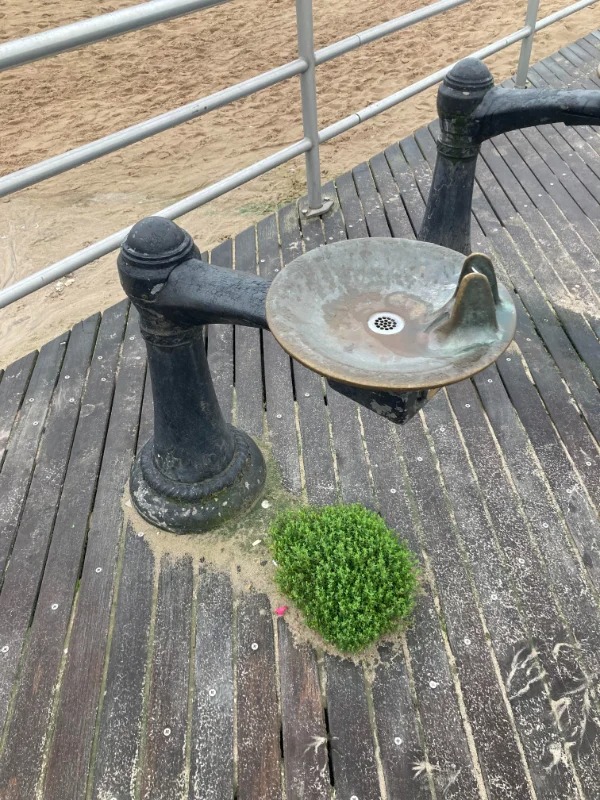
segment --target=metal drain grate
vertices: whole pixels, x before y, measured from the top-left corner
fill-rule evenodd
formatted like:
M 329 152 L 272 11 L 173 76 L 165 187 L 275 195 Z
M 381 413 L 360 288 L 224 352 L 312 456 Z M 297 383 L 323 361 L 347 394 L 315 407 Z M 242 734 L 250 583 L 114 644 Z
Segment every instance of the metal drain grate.
M 380 312 L 371 316 L 368 321 L 368 326 L 373 332 L 384 335 L 387 335 L 399 333 L 404 327 L 404 320 L 399 316 L 391 312 Z

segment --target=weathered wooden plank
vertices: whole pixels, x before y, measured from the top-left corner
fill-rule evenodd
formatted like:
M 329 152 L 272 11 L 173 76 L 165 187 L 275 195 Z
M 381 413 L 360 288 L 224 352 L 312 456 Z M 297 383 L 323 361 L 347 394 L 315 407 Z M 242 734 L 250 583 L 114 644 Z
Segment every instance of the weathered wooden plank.
M 128 475 L 135 448 L 144 380 L 145 366 L 141 339 L 133 333 L 137 325 L 136 314 L 132 308 L 125 335 L 111 417 L 104 450 L 102 468 L 90 524 L 76 607 L 71 629 L 59 700 L 55 718 L 53 738 L 48 751 L 44 797 L 50 800 L 79 800 L 85 794 L 98 707 L 104 672 L 104 665 L 119 547 L 122 537 L 123 514 L 119 500 Z
M 95 340 L 99 317 L 95 316 L 75 326 L 70 336 L 58 382 L 51 400 L 44 434 L 40 446 L 27 497 L 24 502 L 21 518 L 0 592 L 0 640 L 7 649 L 0 678 L 0 724 L 5 720 L 12 684 L 19 660 L 24 639 L 36 602 L 48 548 L 80 409 L 81 398 Z
M 283 485 L 289 491 L 298 495 L 301 490 L 301 481 L 292 379 L 292 371 L 290 357 L 281 347 L 269 331 L 263 331 L 263 362 L 266 398 L 266 409 L 269 437 L 281 474 Z M 257 243 L 259 270 L 260 275 L 271 280 L 282 267 L 278 233 L 277 218 L 272 215 L 257 224 Z
M 578 154 L 578 150 L 585 144 L 578 133 L 560 135 L 554 126 L 545 125 L 538 128 L 526 128 L 521 131 L 522 138 L 529 142 L 549 172 L 549 176 L 559 180 L 582 211 L 593 221 L 600 219 L 600 205 L 594 196 L 600 184 L 596 175 Z M 551 182 L 556 186 L 556 182 L 552 180 Z M 569 140 L 568 145 L 564 137 Z M 517 149 L 521 149 L 520 142 Z M 510 137 L 515 140 L 511 133 Z
M 189 800 L 226 800 L 234 797 L 234 679 L 233 656 L 233 601 L 231 584 L 226 575 L 201 570 L 196 622 L 194 703 L 191 732 L 191 767 L 189 789 Z
M 358 198 L 360 202 L 370 237 L 390 237 L 390 229 L 383 201 L 378 192 L 369 163 L 362 163 L 355 167 L 352 172 Z
M 578 235 L 593 253 L 600 247 L 600 232 L 576 203 L 551 171 L 544 164 L 535 150 L 527 141 L 521 132 L 515 130 L 510 139 L 505 136 L 496 137 L 493 142 L 493 146 L 499 153 L 513 172 L 518 175 L 521 184 L 529 196 L 530 200 L 560 231 L 562 239 L 565 218 L 572 224 Z
M 127 526 L 123 563 L 114 627 L 112 634 L 106 682 L 102 701 L 95 758 L 92 797 L 96 800 L 103 800 L 107 797 L 135 798 L 140 760 L 140 744 L 150 628 L 152 613 L 154 581 L 154 557 L 145 538 L 138 535 L 132 525 Z
M 233 325 L 211 325 L 207 327 L 208 343 L 207 356 L 215 390 L 223 415 L 227 421 L 231 421 L 233 408 L 234 368 L 234 352 L 233 348 L 234 334 Z M 233 263 L 233 243 L 231 239 L 227 239 L 212 250 L 210 258 L 211 263 L 223 267 L 231 268 Z
M 552 583 L 554 593 L 586 657 L 590 672 L 596 672 L 600 648 L 596 648 L 589 637 L 596 637 L 599 624 L 597 599 L 590 585 L 589 575 L 573 544 L 572 538 L 559 511 L 551 489 L 535 458 L 526 432 L 509 400 L 506 390 L 493 367 L 476 378 L 478 395 L 471 382 L 462 382 L 449 389 L 449 398 L 455 412 L 459 417 L 465 441 L 488 505 L 493 512 L 492 518 L 500 523 L 500 534 L 513 537 L 512 524 L 504 520 L 513 514 L 513 507 L 520 503 L 527 523 L 527 533 L 538 558 L 542 559 L 540 569 Z M 501 465 L 492 440 L 492 430 L 503 460 L 510 472 L 511 488 L 507 486 L 508 476 L 504 478 L 505 468 Z M 519 537 L 515 544 L 526 547 L 526 542 Z M 479 402 L 484 403 L 485 417 Z M 513 492 L 520 496 L 515 502 Z
M 433 771 L 419 767 L 431 762 L 426 757 L 417 727 L 417 713 L 412 701 L 408 670 L 401 653 L 395 653 L 388 647 L 380 648 L 381 661 L 376 670 L 372 688 L 375 722 L 387 793 L 390 800 L 402 800 L 409 797 L 413 800 L 431 800 L 429 777 Z M 455 797 L 450 786 L 445 795 L 449 798 Z
M 449 800 L 480 798 L 471 754 L 458 704 L 455 689 L 430 586 L 424 582 L 411 625 L 406 634 L 417 710 L 413 709 L 413 702 L 408 684 L 408 666 L 400 656 L 383 650 L 381 667 L 376 670 L 372 687 L 375 719 L 388 794 L 391 800 L 401 800 L 408 796 L 417 798 L 428 797 L 430 781 Z M 404 469 L 399 459 L 395 426 L 372 414 L 364 415 L 365 437 L 370 457 L 378 508 L 385 519 L 409 545 L 414 554 L 420 554 L 421 547 L 411 509 Z M 430 683 L 433 679 L 437 685 L 433 692 Z M 403 429 L 399 427 L 397 436 L 402 437 Z M 423 742 L 417 733 L 422 730 Z M 442 717 L 446 724 L 438 725 Z
M 596 34 L 593 32 L 572 44 L 572 48 L 577 50 L 583 58 L 587 58 L 587 62 L 585 65 L 585 71 L 590 80 L 596 85 L 600 85 L 600 77 L 597 72 L 597 67 L 600 56 L 600 43 Z M 572 49 L 570 45 L 568 49 Z
M 12 706 L 12 713 L 6 731 L 6 745 L 0 761 L 0 792 L 10 790 L 10 800 L 33 797 L 40 774 L 52 707 L 52 698 L 63 658 L 64 643 L 75 595 L 87 535 L 89 514 L 93 503 L 114 389 L 114 378 L 125 322 L 127 304 L 122 303 L 105 312 L 100 327 L 82 405 L 78 423 L 36 607 L 31 624 Z
M 252 436 L 263 436 L 263 419 L 264 405 L 261 354 L 262 347 L 260 330 L 243 326 L 236 326 L 234 335 L 235 383 L 235 402 L 236 424 L 243 430 Z M 235 269 L 255 274 L 257 270 L 256 243 L 256 229 L 252 227 L 239 234 L 235 240 Z
M 600 767 L 598 731 L 593 723 L 588 723 L 582 696 L 590 685 L 588 675 L 599 675 L 598 651 L 600 624 L 597 605 L 560 523 L 544 529 L 529 497 L 527 512 L 521 511 L 489 432 L 479 401 L 470 382 L 462 382 L 449 392 L 454 411 L 461 425 L 463 436 L 491 517 L 504 558 L 503 573 L 511 581 L 519 599 L 519 605 L 550 689 L 549 698 L 555 710 L 565 702 L 569 704 L 569 714 L 556 715 L 563 741 L 572 743 L 567 750 L 577 767 L 582 785 L 591 793 L 600 781 L 598 774 Z M 536 534 L 528 516 L 530 509 L 535 514 Z M 530 693 L 526 683 L 519 688 L 525 697 Z M 548 752 L 544 761 L 552 763 L 554 753 Z M 567 621 L 569 629 L 563 631 L 563 620 Z M 539 490 L 534 504 L 539 507 Z M 555 743 L 552 750 L 560 753 Z
M 521 756 L 521 745 L 506 704 L 506 698 L 498 685 L 495 668 L 481 622 L 480 611 L 473 593 L 469 575 L 462 560 L 453 523 L 448 511 L 446 494 L 438 474 L 423 427 L 417 420 L 403 428 L 401 440 L 403 453 L 420 518 L 424 546 L 439 595 L 449 642 L 456 660 L 456 667 L 489 798 L 529 797 L 529 775 Z M 430 684 L 433 692 L 437 692 L 438 678 L 434 675 Z
M 392 235 L 397 238 L 413 238 L 414 233 L 402 201 L 399 189 L 392 175 L 384 154 L 380 153 L 370 159 L 369 164 L 377 190 L 383 202 L 386 219 Z M 357 187 L 360 195 L 361 190 Z
M 154 423 L 153 416 L 153 401 L 151 379 L 150 371 L 147 368 L 145 379 L 142 406 L 137 443 L 137 451 L 138 453 L 151 437 L 153 433 L 153 427 Z
M 265 596 L 244 594 L 239 601 L 237 621 L 237 752 L 238 756 L 237 797 L 241 800 L 282 800 L 281 774 L 280 725 L 279 721 L 276 683 L 275 652 L 270 604 Z
M 37 356 L 37 351 L 25 356 L 7 367 L 3 373 L 0 385 L 0 471 L 2 468 L 12 428 L 23 401 Z
M 418 232 L 422 224 L 424 213 L 424 205 L 413 173 L 408 166 L 397 143 L 389 147 L 385 151 L 386 160 L 397 184 L 413 230 Z
M 336 480 L 333 457 L 330 441 L 330 422 L 323 383 L 320 377 L 297 362 L 292 361 L 292 372 L 294 397 L 298 414 L 298 423 L 306 489 L 311 503 L 321 505 L 334 502 L 337 498 Z M 298 226 L 298 213 L 295 206 L 288 206 L 278 212 L 278 219 L 283 261 L 284 265 L 302 254 L 302 241 L 301 232 Z M 306 235 L 322 223 L 317 220 L 313 220 L 305 226 Z
M 597 521 L 597 516 L 584 493 L 579 488 L 580 478 L 567 455 L 535 388 L 529 379 L 517 354 L 515 351 L 497 361 L 498 370 L 511 400 L 521 419 L 555 496 L 564 513 L 583 558 L 595 581 L 600 580 L 600 546 L 594 533 Z
M 69 335 L 63 335 L 42 347 L 31 376 L 26 397 L 12 431 L 8 450 L 0 477 L 0 582 L 10 554 L 35 463 L 38 447 L 42 438 L 50 401 L 58 376 Z
M 487 520 L 479 485 L 464 452 L 444 395 L 429 404 L 425 414 L 428 430 L 433 442 L 460 535 L 460 541 L 471 572 L 504 685 L 510 701 L 536 791 L 546 798 L 577 797 L 576 780 L 568 764 L 562 761 L 551 768 L 554 752 L 561 739 L 561 729 L 554 723 L 550 695 L 550 686 L 560 696 L 565 696 L 574 684 L 566 680 L 556 668 L 552 654 L 554 646 L 569 638 L 539 570 L 539 563 L 524 546 L 526 534 L 523 522 L 510 508 L 498 502 L 492 506 L 501 516 L 492 516 L 492 526 Z M 458 408 L 461 417 L 471 412 L 471 408 Z M 496 478 L 495 484 L 501 492 L 501 473 Z M 488 496 L 488 510 L 494 500 Z
M 326 656 L 327 686 L 326 690 L 327 702 L 328 726 L 330 740 L 332 773 L 332 782 L 335 788 L 336 797 L 347 798 L 355 797 L 364 800 L 378 800 L 382 795 L 375 753 L 374 732 L 372 728 L 369 715 L 365 678 L 362 668 L 349 660 Z
M 315 653 L 309 646 L 296 645 L 288 627 L 282 618 L 278 620 L 278 647 L 281 694 L 281 709 L 286 797 L 307 800 L 325 800 L 330 797 L 331 790 L 328 761 L 328 740 Z
M 480 753 L 481 745 L 473 739 L 469 714 L 470 708 L 465 713 L 461 687 L 455 664 L 450 662 L 450 645 L 447 640 L 446 623 L 435 584 L 426 576 L 423 580 L 423 592 L 419 599 L 406 637 L 419 713 L 423 726 L 424 749 L 412 762 L 414 782 L 423 790 L 429 780 L 438 793 L 450 800 L 485 797 L 485 776 L 485 769 L 486 753 Z M 442 726 L 438 722 L 442 718 L 449 721 Z
M 146 714 L 140 781 L 140 798 L 147 800 L 180 797 L 187 791 L 186 756 L 191 641 L 194 588 L 192 561 L 190 557 L 175 559 L 165 555 L 161 560 L 156 603 L 156 615 L 149 672 L 150 686 Z
M 357 404 L 327 386 L 327 397 L 332 426 L 333 443 L 342 497 L 345 502 L 360 502 L 367 506 L 373 506 L 373 496 L 370 482 L 367 458 L 362 437 L 361 413 Z M 335 208 L 323 220 L 323 238 L 316 237 L 321 244 L 347 239 L 344 229 L 344 219 L 349 239 L 366 236 L 368 232 L 364 219 L 364 212 L 356 191 L 352 175 L 348 173 L 336 180 L 336 187 L 339 199 L 339 208 Z
M 495 147 L 496 142 L 486 142 L 482 147 L 482 158 L 504 190 L 508 194 L 525 222 L 532 225 L 538 230 L 542 227 L 554 239 L 561 242 L 581 272 L 581 280 L 575 279 L 573 283 L 585 284 L 587 279 L 592 282 L 596 265 L 596 258 L 584 238 L 582 230 L 569 224 L 550 195 L 539 186 L 534 193 L 537 204 L 533 204 L 502 155 L 515 149 L 506 142 L 502 152 Z M 516 164 L 513 167 L 516 173 L 520 175 L 520 165 Z M 554 252 L 553 248 L 549 247 L 547 252 Z M 559 270 L 558 277 L 562 278 Z

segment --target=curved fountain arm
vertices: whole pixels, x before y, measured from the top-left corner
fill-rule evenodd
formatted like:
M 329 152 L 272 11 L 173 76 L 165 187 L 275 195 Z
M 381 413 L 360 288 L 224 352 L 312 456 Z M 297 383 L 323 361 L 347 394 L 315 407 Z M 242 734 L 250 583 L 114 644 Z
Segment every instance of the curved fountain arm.
M 568 125 L 600 125 L 600 90 L 573 90 L 513 89 L 495 87 L 486 94 L 472 116 L 476 138 L 480 142 L 511 130 L 549 123 L 562 122 Z
M 271 281 L 261 277 L 209 264 L 198 258 L 190 258 L 172 270 L 166 282 L 155 295 L 152 308 L 174 322 L 185 325 L 198 325 L 225 323 L 268 329 L 265 306 L 267 294 Z
M 437 144 L 438 151 L 433 178 L 419 239 L 451 248 L 467 255 L 471 252 L 470 233 L 471 209 L 477 159 L 481 143 L 492 137 L 515 129 L 555 122 L 563 122 L 568 125 L 600 124 L 600 90 L 567 90 L 509 89 L 494 87 L 491 74 L 483 62 L 470 58 L 458 63 L 447 75 L 438 93 L 438 110 L 440 121 L 440 134 Z

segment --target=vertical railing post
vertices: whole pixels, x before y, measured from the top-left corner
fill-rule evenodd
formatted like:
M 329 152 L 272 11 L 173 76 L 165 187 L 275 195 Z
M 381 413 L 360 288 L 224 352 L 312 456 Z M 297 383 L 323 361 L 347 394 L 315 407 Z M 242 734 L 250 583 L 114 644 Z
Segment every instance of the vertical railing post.
M 530 28 L 530 32 L 528 36 L 522 40 L 520 53 L 515 82 L 516 87 L 525 89 L 527 81 L 527 77 L 531 56 L 537 20 L 539 4 L 539 0 L 528 0 L 526 14 L 525 25 Z
M 303 127 L 304 135 L 311 143 L 311 148 L 305 154 L 306 163 L 307 203 L 301 210 L 306 216 L 318 216 L 330 209 L 332 205 L 331 199 L 322 196 L 318 129 L 316 82 L 316 69 L 313 26 L 313 9 L 312 0 L 296 0 L 296 13 L 298 48 L 300 58 L 304 59 L 309 66 L 300 76 Z

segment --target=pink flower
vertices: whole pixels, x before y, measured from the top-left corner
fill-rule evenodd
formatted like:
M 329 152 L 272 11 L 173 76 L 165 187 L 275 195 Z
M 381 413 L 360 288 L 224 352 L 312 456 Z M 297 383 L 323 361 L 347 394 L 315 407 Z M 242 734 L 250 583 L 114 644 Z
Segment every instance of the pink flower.
M 280 617 L 284 615 L 287 612 L 288 608 L 287 606 L 281 606 L 275 609 L 275 614 Z

